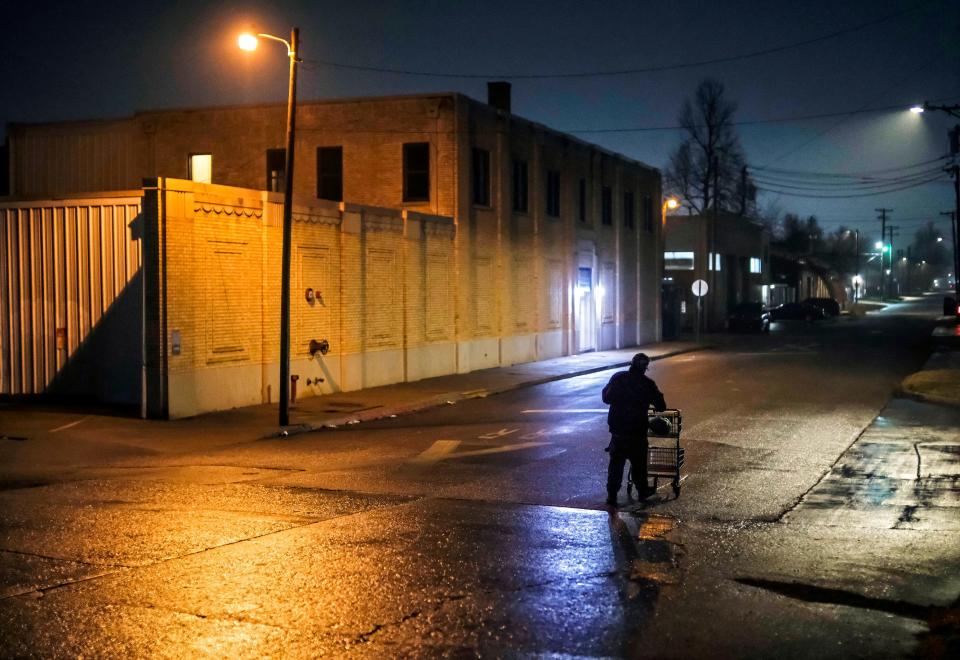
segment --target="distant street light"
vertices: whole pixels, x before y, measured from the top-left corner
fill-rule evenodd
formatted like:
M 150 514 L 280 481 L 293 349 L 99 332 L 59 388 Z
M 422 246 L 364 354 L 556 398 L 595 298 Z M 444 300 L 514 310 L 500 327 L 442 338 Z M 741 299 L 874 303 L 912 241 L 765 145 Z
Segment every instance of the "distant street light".
M 679 201 L 674 197 L 669 197 L 663 200 L 662 207 L 662 227 L 665 227 L 666 215 L 667 210 L 673 210 L 679 207 Z
M 292 191 L 293 187 L 296 101 L 297 53 L 299 42 L 299 28 L 292 28 L 290 41 L 264 33 L 239 35 L 238 44 L 242 50 L 252 51 L 257 48 L 259 38 L 269 39 L 286 45 L 289 59 L 289 78 L 286 135 L 287 140 L 284 179 L 285 179 L 282 239 L 280 350 L 279 413 L 279 426 L 286 426 L 289 422 L 290 354 L 290 272 L 292 229 Z
M 943 237 L 938 236 L 936 239 L 936 240 L 938 243 L 943 242 Z
M 958 240 L 960 233 L 957 224 L 960 220 L 960 165 L 956 161 L 956 157 L 960 149 L 960 125 L 956 125 L 953 129 L 948 132 L 949 152 L 954 158 L 954 163 L 945 169 L 953 175 L 955 205 L 951 225 L 953 236 L 953 267 L 956 272 L 960 272 L 960 244 Z M 960 105 L 935 105 L 925 101 L 921 106 L 923 110 L 934 110 L 943 112 L 955 118 L 960 118 Z M 960 281 L 954 280 L 954 300 L 960 300 Z M 958 315 L 960 315 L 960 307 L 958 307 Z
M 916 114 L 920 114 L 924 112 L 925 108 L 921 105 L 915 105 L 910 108 L 910 112 Z

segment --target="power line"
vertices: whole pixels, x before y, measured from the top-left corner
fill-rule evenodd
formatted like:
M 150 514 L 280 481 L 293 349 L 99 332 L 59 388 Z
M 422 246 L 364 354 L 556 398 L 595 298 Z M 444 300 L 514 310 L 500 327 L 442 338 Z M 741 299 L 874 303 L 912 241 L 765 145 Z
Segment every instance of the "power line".
M 904 112 L 910 103 L 899 104 L 836 112 L 763 119 L 736 121 L 730 124 L 734 126 L 747 126 L 777 123 L 785 123 L 839 117 L 848 117 L 854 115 L 902 110 Z M 622 127 L 587 129 L 561 129 L 565 132 L 582 134 L 587 133 L 593 134 L 641 132 L 675 130 L 685 129 L 688 127 L 681 125 L 659 125 L 661 126 L 637 127 Z M 947 97 L 933 100 L 937 102 L 952 100 L 959 97 L 954 95 Z M 702 128 L 706 126 L 697 124 L 691 127 Z
M 845 173 L 837 172 L 818 172 L 806 170 L 794 170 L 774 168 L 759 166 L 751 166 L 750 169 L 754 171 L 789 174 L 801 176 L 864 177 L 917 168 L 950 159 L 951 155 L 944 155 L 939 157 L 907 165 L 881 169 L 858 172 L 849 172 Z
M 907 109 L 908 103 L 899 104 L 833 113 L 826 113 L 775 118 L 750 120 L 731 122 L 732 126 L 745 126 L 810 120 L 814 119 Z M 675 124 L 671 125 L 599 128 L 558 128 L 553 130 L 571 134 L 594 134 L 644 132 L 687 130 L 686 126 Z M 298 126 L 297 131 L 306 131 L 350 133 L 385 134 L 455 134 L 452 130 L 386 129 L 333 129 L 321 127 Z M 456 133 L 462 135 L 482 133 L 502 133 L 502 130 L 480 131 L 465 131 Z M 943 102 L 960 98 L 959 94 L 931 100 L 934 102 Z M 764 166 L 758 166 L 751 169 L 773 171 L 777 170 Z M 695 129 L 706 127 L 701 125 L 694 125 Z
M 876 191 L 854 194 L 831 195 L 829 194 L 814 194 L 803 192 L 795 192 L 787 190 L 756 186 L 759 191 L 787 196 L 817 199 L 843 199 L 867 197 L 871 197 L 896 192 L 913 188 L 943 180 L 942 174 L 938 174 L 936 177 L 902 186 L 886 190 Z
M 805 148 L 818 140 L 844 123 L 850 117 L 846 117 L 832 124 L 825 129 L 799 145 L 783 153 L 772 160 L 767 162 L 767 165 L 780 161 L 787 157 Z M 939 53 L 924 62 L 918 67 L 886 88 L 874 98 L 884 97 L 891 89 L 896 89 L 941 58 Z M 876 101 L 872 98 L 867 105 Z
M 821 42 L 863 30 L 867 28 L 926 8 L 922 3 L 911 8 L 824 35 L 779 46 L 725 57 L 655 66 L 583 72 L 519 73 L 477 73 L 405 69 L 359 65 L 320 59 L 303 59 L 304 63 L 352 70 L 399 75 L 441 78 L 530 80 L 535 79 L 561 79 L 620 76 L 660 72 L 720 64 L 765 56 Z
M 828 192 L 859 191 L 885 188 L 927 180 L 931 177 L 938 178 L 942 168 L 937 167 L 897 177 L 877 179 L 837 181 L 821 181 L 799 180 L 783 177 L 775 177 L 760 175 L 752 175 L 753 182 L 761 185 L 776 186 L 788 189 Z

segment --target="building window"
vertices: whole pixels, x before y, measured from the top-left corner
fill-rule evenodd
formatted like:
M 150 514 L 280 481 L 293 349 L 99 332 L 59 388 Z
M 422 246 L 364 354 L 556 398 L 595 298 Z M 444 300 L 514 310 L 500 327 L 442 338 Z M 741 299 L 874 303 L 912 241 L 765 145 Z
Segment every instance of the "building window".
M 579 182 L 578 207 L 578 217 L 580 222 L 587 222 L 587 188 L 586 179 L 580 177 Z
M 624 193 L 623 203 L 624 203 L 623 215 L 624 219 L 624 226 L 630 229 L 635 228 L 634 201 L 634 193 L 629 191 Z
M 190 154 L 188 161 L 188 178 L 192 181 L 202 183 L 212 183 L 212 154 Z
M 266 150 L 266 190 L 273 192 L 283 192 L 285 189 L 285 182 L 286 150 L 282 148 L 275 148 Z
M 761 259 L 756 257 L 750 257 L 749 267 L 750 273 L 758 274 L 762 272 L 762 268 Z
M 335 201 L 343 201 L 343 147 L 317 147 L 317 198 Z
M 708 258 L 708 270 L 715 271 L 721 271 L 722 267 L 721 254 L 709 253 Z
M 644 230 L 649 233 L 653 233 L 654 231 L 653 201 L 650 195 L 645 195 L 643 199 L 643 216 Z
M 602 188 L 601 195 L 601 220 L 603 225 L 612 225 L 613 221 L 612 196 L 612 189 L 606 186 Z
M 546 180 L 546 214 L 555 218 L 560 216 L 560 175 L 559 171 L 548 170 Z
M 526 213 L 528 210 L 528 171 L 527 162 L 523 160 L 513 159 L 513 165 L 512 190 L 513 194 L 512 201 L 512 211 Z
M 489 151 L 483 149 L 475 148 L 472 151 L 472 200 L 474 204 L 482 206 L 490 206 L 490 160 Z
M 692 251 L 686 252 L 675 252 L 669 251 L 664 253 L 664 270 L 694 270 L 694 254 Z
M 429 201 L 430 183 L 430 160 L 429 143 L 405 143 L 403 147 L 403 202 L 414 202 Z

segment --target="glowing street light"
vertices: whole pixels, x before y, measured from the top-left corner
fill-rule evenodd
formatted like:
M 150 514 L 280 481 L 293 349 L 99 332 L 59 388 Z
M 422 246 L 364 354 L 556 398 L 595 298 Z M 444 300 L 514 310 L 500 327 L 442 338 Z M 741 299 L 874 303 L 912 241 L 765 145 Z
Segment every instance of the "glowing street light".
M 287 111 L 285 180 L 282 239 L 281 289 L 280 352 L 279 408 L 279 426 L 287 426 L 289 421 L 290 361 L 290 276 L 292 220 L 292 193 L 294 173 L 294 158 L 296 102 L 297 51 L 299 44 L 299 28 L 292 28 L 290 41 L 264 33 L 248 33 L 238 36 L 238 46 L 243 50 L 252 51 L 257 48 L 259 37 L 281 43 L 286 46 L 289 59 L 289 78 Z
M 665 227 L 666 219 L 666 214 L 668 210 L 673 210 L 678 208 L 680 204 L 677 198 L 671 196 L 663 200 L 662 207 L 662 228 Z
M 238 45 L 242 50 L 251 51 L 251 52 L 257 49 L 258 43 L 258 39 L 256 35 L 249 33 L 242 33 L 238 39 Z
M 918 114 L 922 114 L 925 110 L 925 109 L 923 105 L 918 104 L 913 106 L 909 109 L 911 113 Z

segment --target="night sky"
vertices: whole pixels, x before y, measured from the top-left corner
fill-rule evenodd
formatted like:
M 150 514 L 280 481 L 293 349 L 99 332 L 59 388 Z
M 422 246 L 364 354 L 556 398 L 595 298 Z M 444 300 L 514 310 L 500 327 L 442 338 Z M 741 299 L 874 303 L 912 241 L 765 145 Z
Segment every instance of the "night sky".
M 806 194 L 859 194 L 872 191 L 838 177 L 795 175 L 795 171 L 821 174 L 878 172 L 909 184 L 936 174 L 937 158 L 947 154 L 947 130 L 960 121 L 937 111 L 914 116 L 905 108 L 924 100 L 950 105 L 960 103 L 960 0 L 745 1 L 569 2 L 377 2 L 354 0 L 348 2 L 32 3 L 6 1 L 0 10 L 1 123 L 128 116 L 136 110 L 285 101 L 287 60 L 280 45 L 265 44 L 253 55 L 236 48 L 236 34 L 248 25 L 284 37 L 294 25 L 302 31 L 299 99 L 457 90 L 484 101 L 487 79 L 511 79 L 515 113 L 661 168 L 682 137 L 675 127 L 680 106 L 705 76 L 721 80 L 738 108 L 739 133 L 750 166 L 783 169 L 759 177 L 801 188 L 780 188 Z M 761 208 L 816 216 L 827 229 L 843 224 L 879 234 L 874 208 L 887 207 L 905 239 L 928 218 L 950 232 L 939 212 L 954 208 L 953 187 L 945 173 L 942 180 L 899 192 L 844 199 L 828 199 L 761 193 Z M 449 74 L 454 76 L 403 75 L 354 67 Z M 648 69 L 622 75 L 568 76 L 573 74 Z

